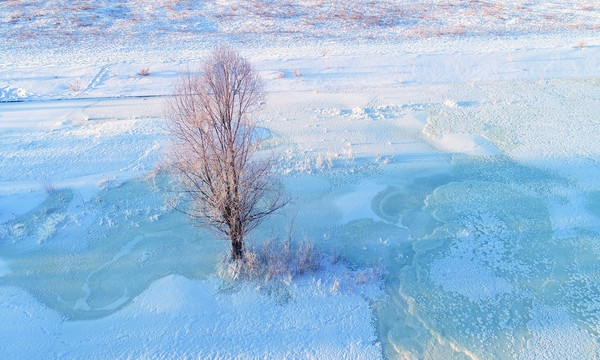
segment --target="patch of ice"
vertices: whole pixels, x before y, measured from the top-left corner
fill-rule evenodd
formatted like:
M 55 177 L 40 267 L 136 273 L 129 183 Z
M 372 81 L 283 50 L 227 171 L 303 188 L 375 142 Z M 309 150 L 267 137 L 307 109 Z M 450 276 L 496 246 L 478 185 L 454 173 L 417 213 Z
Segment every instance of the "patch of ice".
M 340 210 L 343 216 L 342 221 L 345 223 L 357 219 L 368 218 L 376 220 L 380 218 L 372 211 L 371 201 L 375 196 L 377 194 L 383 190 L 387 186 L 371 182 L 363 183 L 356 187 L 354 191 L 345 194 L 335 200 L 335 204 Z
M 6 276 L 12 272 L 10 268 L 6 262 L 2 259 L 0 257 L 0 277 Z
M 509 282 L 504 279 L 497 276 L 480 262 L 474 254 L 452 252 L 449 256 L 444 258 L 435 260 L 431 267 L 430 275 L 434 282 L 441 286 L 446 291 L 451 291 L 467 297 L 470 301 L 479 303 L 496 297 L 503 294 L 512 292 L 512 287 Z
M 159 237 L 163 234 L 159 233 L 148 234 L 144 234 L 137 236 L 132 240 L 125 244 L 115 256 L 109 261 L 90 273 L 81 289 L 85 292 L 85 296 L 77 300 L 74 309 L 79 309 L 87 311 L 94 310 L 112 310 L 117 308 L 132 297 L 125 295 L 114 302 L 104 307 L 97 309 L 93 309 L 88 305 L 88 300 L 91 295 L 91 290 L 89 286 L 90 280 L 92 277 L 108 266 L 117 262 L 122 257 L 130 254 L 135 247 L 142 241 L 154 237 Z
M 529 330 L 533 333 L 533 337 L 528 340 L 526 350 L 520 356 L 520 360 L 533 359 L 559 360 L 574 359 L 587 359 L 598 358 L 600 355 L 600 344 L 588 333 L 573 323 L 568 314 L 559 308 L 554 307 L 538 303 L 536 303 L 531 313 L 532 319 L 528 324 Z

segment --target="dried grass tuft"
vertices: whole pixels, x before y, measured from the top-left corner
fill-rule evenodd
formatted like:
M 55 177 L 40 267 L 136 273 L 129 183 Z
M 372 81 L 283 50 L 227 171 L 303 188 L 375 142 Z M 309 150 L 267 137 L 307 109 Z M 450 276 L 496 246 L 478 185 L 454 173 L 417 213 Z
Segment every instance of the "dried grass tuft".
M 296 277 L 316 271 L 320 269 L 323 256 L 321 252 L 315 248 L 313 244 L 307 241 L 303 241 L 294 245 L 288 240 L 278 243 L 273 238 L 258 247 L 252 247 L 245 250 L 243 260 L 234 261 L 229 257 L 223 258 L 219 265 L 218 273 L 221 278 L 231 280 L 247 280 L 263 282 L 274 281 L 278 281 L 289 282 Z
M 47 194 L 49 195 L 55 192 L 56 191 L 56 187 L 52 181 L 46 176 L 45 176 L 39 179 L 39 181 L 41 189 Z
M 69 84 L 69 86 L 73 93 L 76 94 L 80 92 L 82 87 L 81 81 L 79 79 L 74 82 Z
M 138 73 L 138 75 L 143 76 L 148 76 L 150 73 L 150 69 L 148 68 L 142 68 Z

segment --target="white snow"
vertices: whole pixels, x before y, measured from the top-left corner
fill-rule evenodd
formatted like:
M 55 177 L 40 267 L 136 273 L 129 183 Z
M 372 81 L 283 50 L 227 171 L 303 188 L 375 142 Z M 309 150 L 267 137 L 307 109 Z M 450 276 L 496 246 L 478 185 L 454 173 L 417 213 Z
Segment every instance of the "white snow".
M 444 133 L 439 139 L 431 139 L 435 146 L 443 151 L 454 153 L 460 153 L 477 156 L 493 156 L 499 154 L 499 152 L 493 144 L 481 135 L 461 134 Z
M 84 357 L 90 359 L 123 358 L 205 358 L 225 359 L 258 358 L 380 359 L 380 350 L 377 344 L 368 302 L 358 293 L 345 294 L 333 293 L 316 282 L 305 282 L 289 287 L 289 302 L 281 304 L 248 285 L 242 285 L 230 290 L 224 289 L 221 281 L 214 278 L 202 281 L 191 280 L 180 276 L 167 276 L 153 283 L 127 306 L 114 314 L 98 320 L 64 321 L 58 313 L 48 309 L 23 290 L 13 287 L 0 287 L 0 314 L 6 326 L 0 327 L 0 338 L 15 340 L 1 342 L 0 355 L 4 358 L 24 358 L 32 359 Z

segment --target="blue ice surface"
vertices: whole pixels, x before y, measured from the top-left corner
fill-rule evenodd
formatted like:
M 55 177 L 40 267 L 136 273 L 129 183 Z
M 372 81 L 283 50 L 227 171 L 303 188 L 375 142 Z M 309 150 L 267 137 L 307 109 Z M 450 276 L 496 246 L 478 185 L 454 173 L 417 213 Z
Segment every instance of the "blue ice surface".
M 165 196 L 160 187 L 146 180 L 135 180 L 120 184 L 113 184 L 101 190 L 89 200 L 80 199 L 69 189 L 62 189 L 51 193 L 43 203 L 21 216 L 0 226 L 0 253 L 12 272 L 0 278 L 0 285 L 14 285 L 26 289 L 44 303 L 69 319 L 88 319 L 106 316 L 126 305 L 156 279 L 172 274 L 179 274 L 192 278 L 202 278 L 213 272 L 219 254 L 223 252 L 225 244 L 215 240 L 209 233 L 193 227 L 184 215 L 174 210 L 165 203 Z
M 578 185 L 555 174 L 520 164 L 507 157 L 478 158 L 460 155 L 439 159 L 446 165 L 434 168 L 401 163 L 367 166 L 361 162 L 311 175 L 295 175 L 284 178 L 286 189 L 295 197 L 284 214 L 275 216 L 253 233 L 249 241 L 259 242 L 272 237 L 286 237 L 289 230 L 295 240 L 311 239 L 324 253 L 335 252 L 355 268 L 385 266 L 387 272 L 384 288 L 387 297 L 372 304 L 380 343 L 386 358 L 397 358 L 404 354 L 435 358 L 517 358 L 529 353 L 544 331 L 552 333 L 554 318 L 569 324 L 563 329 L 576 329 L 590 335 L 597 346 L 600 329 L 600 231 L 599 225 L 570 229 L 555 229 L 549 208 L 556 201 L 570 201 L 556 196 L 554 189 L 572 188 L 576 193 Z M 194 227 L 185 216 L 166 205 L 163 190 L 168 179 L 151 180 L 138 179 L 119 184 L 108 184 L 89 200 L 80 199 L 69 189 L 56 190 L 37 207 L 0 226 L 0 251 L 11 272 L 0 278 L 0 284 L 22 287 L 70 320 L 105 317 L 125 306 L 155 280 L 170 274 L 180 274 L 192 278 L 202 278 L 214 274 L 218 256 L 227 252 L 227 243 L 218 240 L 210 233 Z M 376 182 L 383 189 L 369 200 L 374 217 L 353 219 L 344 223 L 344 210 L 335 205 L 337 199 L 360 189 L 364 181 Z M 584 193 L 586 211 L 600 217 L 600 191 Z M 564 348 L 547 350 L 557 354 L 570 347 L 564 344 Z M 286 229 L 293 217 L 294 228 Z
M 570 187 L 577 191 L 577 185 L 556 175 L 517 163 L 506 157 L 478 158 L 455 155 L 448 174 L 419 179 L 404 189 L 391 187 L 374 199 L 373 205 L 387 222 L 400 222 L 409 229 L 422 226 L 406 215 L 421 211 L 429 216 L 427 230 L 419 232 L 411 245 L 410 260 L 388 263 L 389 274 L 386 287 L 389 297 L 374 306 L 379 320 L 378 328 L 384 351 L 388 358 L 395 358 L 404 352 L 421 357 L 428 354 L 434 358 L 519 358 L 530 353 L 543 334 L 560 337 L 557 329 L 562 325 L 549 323 L 541 330 L 533 325 L 545 321 L 536 317 L 536 307 L 541 304 L 566 314 L 555 318 L 569 319 L 571 328 L 591 335 L 592 346 L 583 353 L 592 358 L 598 356 L 600 323 L 600 221 L 588 228 L 556 229 L 548 207 L 558 200 L 552 189 Z M 581 345 L 566 342 L 578 338 L 572 335 L 556 348 L 546 348 L 545 353 L 536 353 L 534 357 L 545 356 L 570 358 Z M 598 193 L 590 193 L 589 210 L 598 216 Z M 422 193 L 418 202 L 414 197 Z

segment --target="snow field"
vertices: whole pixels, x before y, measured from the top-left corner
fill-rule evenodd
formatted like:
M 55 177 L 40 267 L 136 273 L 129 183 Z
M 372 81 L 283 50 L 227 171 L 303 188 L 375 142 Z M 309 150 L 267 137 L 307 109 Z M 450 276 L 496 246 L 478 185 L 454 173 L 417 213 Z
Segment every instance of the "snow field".
M 442 41 L 449 38 L 462 37 L 559 33 L 567 31 L 597 30 L 597 22 L 600 17 L 598 6 L 592 1 L 536 1 L 514 0 L 473 1 L 421 0 L 417 1 L 397 0 L 392 1 L 338 0 L 325 2 L 318 0 L 286 1 L 263 0 L 191 1 L 155 0 L 151 1 L 95 0 L 83 4 L 62 0 L 48 2 L 35 0 L 24 2 L 3 2 L 0 6 L 0 36 L 10 48 L 24 48 L 40 44 L 57 46 L 77 43 L 100 44 L 104 46 L 123 46 L 148 42 L 177 42 L 202 39 L 212 42 L 235 39 L 255 43 L 266 43 L 270 41 L 295 42 L 318 38 L 341 39 L 349 41 L 399 41 L 416 38 L 436 38 Z

